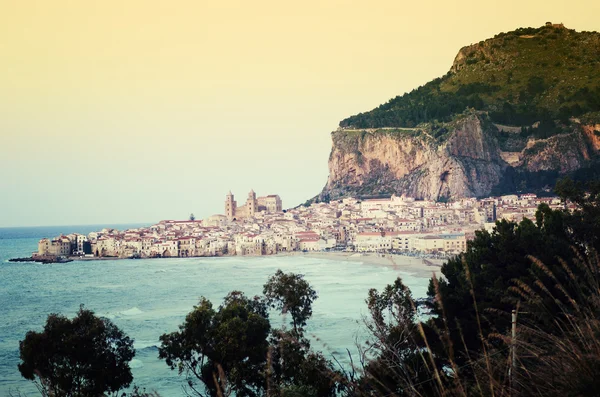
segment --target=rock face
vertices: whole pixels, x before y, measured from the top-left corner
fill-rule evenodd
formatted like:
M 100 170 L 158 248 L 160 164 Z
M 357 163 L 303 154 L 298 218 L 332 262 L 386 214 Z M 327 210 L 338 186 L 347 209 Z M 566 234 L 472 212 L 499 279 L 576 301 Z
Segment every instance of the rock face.
M 522 150 L 508 152 L 501 149 L 498 138 L 499 134 L 498 128 L 490 122 L 485 113 L 471 113 L 453 123 L 444 137 L 434 137 L 427 130 L 409 129 L 390 129 L 362 130 L 340 129 L 332 133 L 333 146 L 329 160 L 329 181 L 318 198 L 324 200 L 352 196 L 365 196 L 401 194 L 420 199 L 440 199 L 487 196 L 501 182 L 509 167 L 522 172 L 557 171 L 562 174 L 587 166 L 600 150 L 600 138 L 595 131 L 596 126 L 579 126 L 571 133 L 554 136 L 543 140 L 528 141 Z M 506 162 L 507 157 L 512 159 L 511 164 Z

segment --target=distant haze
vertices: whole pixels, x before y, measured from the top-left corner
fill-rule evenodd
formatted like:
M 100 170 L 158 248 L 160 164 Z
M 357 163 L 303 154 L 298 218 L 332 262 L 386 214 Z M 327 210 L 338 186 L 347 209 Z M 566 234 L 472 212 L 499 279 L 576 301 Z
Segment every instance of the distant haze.
M 548 20 L 576 30 L 598 30 L 597 1 L 461 1 L 301 1 L 124 1 L 4 0 L 0 9 L 0 227 L 14 226 L 143 222 L 187 218 L 192 211 L 198 219 L 223 211 L 224 196 L 230 189 L 242 203 L 251 187 L 260 195 L 279 194 L 285 207 L 295 206 L 318 193 L 326 181 L 331 132 L 344 117 L 369 109 L 446 73 L 460 47 L 521 27 L 541 26 Z

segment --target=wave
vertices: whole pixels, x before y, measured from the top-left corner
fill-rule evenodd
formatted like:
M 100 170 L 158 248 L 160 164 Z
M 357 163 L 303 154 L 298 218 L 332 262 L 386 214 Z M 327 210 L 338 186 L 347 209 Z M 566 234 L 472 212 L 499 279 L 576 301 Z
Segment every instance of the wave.
M 144 365 L 142 361 L 138 359 L 133 359 L 129 362 L 129 366 L 131 369 L 142 368 Z
M 135 349 L 139 351 L 147 349 L 149 350 L 153 350 L 158 348 L 159 342 L 157 341 L 135 341 L 134 344 Z
M 144 313 L 144 311 L 143 311 L 137 307 L 133 307 L 131 308 L 123 311 L 102 313 L 102 316 L 111 320 L 113 320 L 120 317 L 128 317 L 140 315 Z
M 142 310 L 137 307 L 134 307 L 127 310 L 119 312 L 118 314 L 120 315 L 127 316 L 134 316 L 139 315 L 144 313 Z
M 148 346 L 141 349 L 136 349 L 136 354 L 139 355 L 148 354 L 152 356 L 153 357 L 157 357 L 157 353 L 159 348 L 157 345 L 150 345 L 152 346 Z
M 104 285 L 95 285 L 95 288 L 104 289 L 110 289 L 125 288 L 126 286 L 127 285 L 119 284 L 106 284 Z

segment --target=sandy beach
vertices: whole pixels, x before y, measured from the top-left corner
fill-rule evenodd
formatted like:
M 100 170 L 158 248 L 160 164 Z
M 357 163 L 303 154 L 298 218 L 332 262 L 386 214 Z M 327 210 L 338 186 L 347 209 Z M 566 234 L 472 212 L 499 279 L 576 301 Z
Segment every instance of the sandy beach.
M 368 265 L 390 267 L 396 270 L 412 274 L 418 277 L 423 277 L 430 278 L 434 272 L 437 276 L 441 276 L 440 270 L 442 265 L 446 260 L 439 259 L 421 258 L 403 255 L 368 253 L 342 252 L 300 252 L 296 251 L 294 252 L 276 254 L 280 256 L 303 256 L 311 258 L 364 263 Z
M 442 265 L 446 260 L 440 259 L 422 258 L 404 255 L 368 253 L 342 252 L 337 251 L 333 252 L 323 252 L 319 251 L 313 252 L 306 252 L 295 251 L 291 252 L 282 252 L 271 256 L 302 256 L 310 258 L 352 262 L 375 266 L 383 266 L 392 268 L 395 270 L 413 274 L 418 277 L 430 278 L 434 272 L 441 277 L 440 269 Z M 77 261 L 114 260 L 131 259 L 129 258 L 103 257 L 70 257 L 68 258 Z M 152 258 L 143 258 L 146 259 L 154 259 Z

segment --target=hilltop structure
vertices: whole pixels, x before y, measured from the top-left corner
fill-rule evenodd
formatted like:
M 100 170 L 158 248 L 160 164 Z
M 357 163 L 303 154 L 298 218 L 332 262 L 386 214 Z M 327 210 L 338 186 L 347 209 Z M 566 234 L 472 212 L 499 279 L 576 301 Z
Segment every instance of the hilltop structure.
M 264 211 L 267 213 L 275 213 L 282 212 L 282 201 L 278 195 L 270 195 L 257 198 L 255 193 L 252 189 L 249 193 L 245 204 L 239 207 L 238 206 L 231 191 L 227 194 L 225 202 L 225 214 L 229 221 L 242 219 L 252 218 L 259 212 Z

